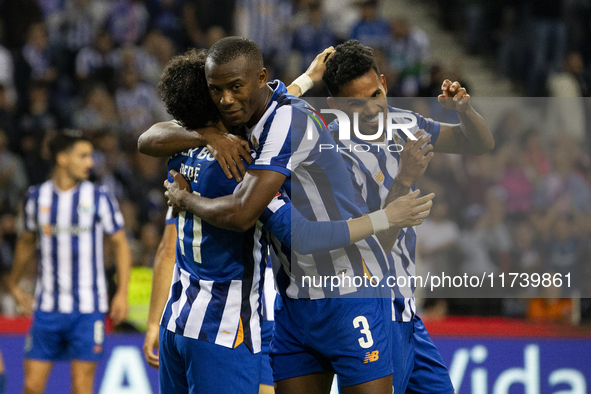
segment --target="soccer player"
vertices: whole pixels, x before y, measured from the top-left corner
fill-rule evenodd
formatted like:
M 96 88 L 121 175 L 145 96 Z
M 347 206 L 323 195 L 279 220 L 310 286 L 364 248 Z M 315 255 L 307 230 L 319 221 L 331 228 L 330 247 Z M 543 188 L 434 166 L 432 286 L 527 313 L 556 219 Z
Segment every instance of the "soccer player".
M 113 245 L 116 258 L 118 287 L 111 304 L 110 315 L 115 325 L 122 322 L 127 316 L 127 291 L 131 258 L 123 226 L 123 220 L 116 201 L 106 189 L 87 181 L 92 165 L 92 143 L 78 132 L 69 131 L 58 134 L 51 142 L 50 149 L 54 165 L 52 178 L 44 183 L 30 188 L 24 202 L 24 232 L 18 237 L 13 268 L 8 281 L 8 286 L 18 305 L 26 314 L 34 311 L 33 322 L 25 344 L 24 379 L 24 393 L 29 394 L 44 392 L 47 379 L 55 361 L 71 360 L 72 392 L 91 394 L 96 364 L 103 352 L 104 329 L 104 315 L 109 309 L 103 259 L 103 241 L 105 233 Z M 18 284 L 29 263 L 39 251 L 41 265 L 34 299 L 20 288 Z
M 179 219 L 179 243 L 176 272 L 189 272 L 187 280 L 181 283 L 177 279 L 173 285 L 168 305 L 163 317 L 160 338 L 160 369 L 162 390 L 192 391 L 196 380 L 200 383 L 200 390 L 252 392 L 258 380 L 253 380 L 257 364 L 255 354 L 211 348 L 200 341 L 210 341 L 226 347 L 239 346 L 240 330 L 243 321 L 248 323 L 247 316 L 235 321 L 217 321 L 213 309 L 207 322 L 218 327 L 218 336 L 203 335 L 202 325 L 190 325 L 188 321 L 192 312 L 181 314 L 183 310 L 191 310 L 200 298 L 208 305 L 225 304 L 224 310 L 235 304 L 250 311 L 251 324 L 242 329 L 247 345 L 251 343 L 251 353 L 257 353 L 259 344 L 255 335 L 258 317 L 254 312 L 258 295 L 252 293 L 257 278 L 261 275 L 259 262 L 253 267 L 239 259 L 260 261 L 262 255 L 260 246 L 255 247 L 255 260 L 247 249 L 243 255 L 227 252 L 234 249 L 242 250 L 237 233 L 217 228 L 188 212 L 181 212 Z M 170 112 L 188 127 L 200 127 L 202 122 L 207 121 L 206 116 L 217 112 L 203 113 L 203 109 L 213 104 L 207 96 L 205 103 L 194 94 L 200 90 L 195 71 L 199 69 L 199 53 L 189 52 L 172 61 L 163 75 L 161 86 L 164 100 Z M 190 180 L 192 194 L 211 196 L 230 194 L 237 186 L 236 181 L 222 178 L 220 169 L 206 148 L 188 150 L 172 157 L 169 167 L 176 168 Z M 206 296 L 212 291 L 194 284 L 201 283 L 200 277 L 218 275 L 216 268 L 226 275 L 238 275 L 243 282 L 250 283 L 248 303 L 239 297 L 244 291 L 231 296 L 217 293 Z M 207 350 L 213 351 L 220 354 L 220 359 L 228 358 L 233 361 L 225 363 L 229 378 L 223 382 L 209 379 L 214 363 L 203 366 L 185 358 Z M 156 365 L 152 351 L 156 343 L 153 333 L 147 336 L 145 349 L 149 361 L 152 357 L 152 365 Z M 269 220 L 268 216 L 276 213 L 270 205 L 263 216 L 262 221 L 271 222 L 270 232 L 279 220 Z M 152 321 L 159 303 L 154 301 L 162 298 L 153 294 L 150 317 Z M 360 237 L 349 230 L 349 239 L 362 239 L 371 235 L 371 230 Z M 365 228 L 372 228 L 367 217 L 349 221 L 345 226 L 361 221 L 367 222 Z M 255 234 L 259 246 L 263 245 L 260 235 L 261 224 L 257 224 Z M 228 243 L 221 235 L 228 234 L 237 241 Z M 291 232 L 290 219 L 281 231 Z M 252 228 L 242 235 L 250 242 Z M 190 97 L 179 95 L 182 88 L 187 89 Z M 223 336 L 219 336 L 222 324 L 227 325 Z M 220 251 L 220 245 L 225 245 L 226 257 Z M 188 113 L 184 113 L 185 103 L 190 103 Z M 195 263 L 195 253 L 199 254 L 199 264 Z M 228 337 L 233 329 L 236 337 Z M 194 298 L 197 291 L 196 301 L 191 301 L 191 293 Z M 404 216 L 401 211 L 394 216 Z M 255 273 L 255 281 L 249 274 Z M 160 276 L 156 272 L 155 279 Z
M 374 149 L 369 152 L 357 152 L 353 150 L 341 150 L 359 192 L 371 210 L 379 209 L 397 196 L 406 195 L 425 170 L 426 164 L 434 152 L 478 155 L 490 151 L 494 146 L 493 138 L 482 118 L 470 105 L 470 96 L 458 83 L 445 80 L 442 85 L 442 93 L 438 99 L 444 107 L 457 110 L 461 124 L 445 124 L 426 119 L 415 113 L 417 124 L 411 131 L 417 136 L 425 135 L 428 139 L 408 140 L 403 132 L 395 137 L 396 141 L 406 145 L 401 153 Z M 371 49 L 352 40 L 338 46 L 335 54 L 328 62 L 323 78 L 331 95 L 328 101 L 331 108 L 341 110 L 352 118 L 356 111 L 359 115 L 359 129 L 362 134 L 375 135 L 378 126 L 377 115 L 381 114 L 385 117 L 388 112 L 410 113 L 399 109 L 389 107 L 386 100 L 387 86 L 384 76 L 380 74 Z M 397 288 L 398 294 L 393 303 L 392 325 L 394 337 L 402 332 L 405 341 L 399 345 L 404 347 L 410 337 L 412 346 L 406 348 L 402 358 L 411 362 L 404 368 L 395 368 L 394 383 L 395 392 L 446 394 L 454 392 L 447 369 L 417 313 L 411 288 Z M 413 226 L 405 229 L 390 229 L 380 235 L 393 241 L 386 249 L 394 263 L 391 275 L 415 275 L 415 254 L 416 234 Z M 338 134 L 339 126 L 336 120 L 328 126 L 334 136 Z M 405 171 L 412 160 L 422 161 L 424 165 L 415 165 L 413 171 Z M 350 143 L 368 143 L 352 135 Z M 341 148 L 347 145 L 348 141 L 338 141 Z M 383 142 L 383 135 L 375 142 Z M 422 148 L 426 141 L 430 144 Z

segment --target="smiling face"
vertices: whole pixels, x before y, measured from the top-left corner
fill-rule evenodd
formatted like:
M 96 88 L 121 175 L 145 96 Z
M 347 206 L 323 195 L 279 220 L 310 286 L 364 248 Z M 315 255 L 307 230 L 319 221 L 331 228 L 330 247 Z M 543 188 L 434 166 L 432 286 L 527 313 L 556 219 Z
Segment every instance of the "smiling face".
M 251 127 L 256 121 L 256 115 L 264 104 L 265 97 L 262 90 L 266 85 L 267 73 L 265 68 L 258 68 L 244 56 L 239 56 L 223 64 L 217 64 L 211 59 L 206 60 L 205 72 L 210 95 L 213 101 L 218 108 L 222 116 L 229 124 L 236 126 L 244 124 Z
M 366 73 L 359 77 L 344 84 L 340 88 L 338 97 L 330 97 L 328 101 L 331 108 L 338 109 L 345 112 L 352 121 L 354 112 L 359 114 L 359 131 L 363 134 L 368 135 L 372 135 L 377 132 L 379 125 L 378 114 L 383 113 L 384 125 L 388 111 L 388 106 L 386 97 L 387 91 L 385 77 L 376 73 L 372 68 Z

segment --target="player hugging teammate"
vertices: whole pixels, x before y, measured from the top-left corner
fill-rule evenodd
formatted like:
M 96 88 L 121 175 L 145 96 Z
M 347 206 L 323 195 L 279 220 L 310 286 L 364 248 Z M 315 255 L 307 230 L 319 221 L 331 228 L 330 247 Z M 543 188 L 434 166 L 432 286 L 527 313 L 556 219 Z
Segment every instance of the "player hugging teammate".
M 176 259 L 169 295 L 160 325 L 160 384 L 162 392 L 257 392 L 260 378 L 260 297 L 266 262 L 266 243 L 270 242 L 275 258 L 276 289 L 279 294 L 270 353 L 276 390 L 280 393 L 327 393 L 336 372 L 343 393 L 372 393 L 411 392 L 453 392 L 449 376 L 423 328 L 415 338 L 411 327 L 420 327 L 411 293 L 406 300 L 379 297 L 358 298 L 374 294 L 366 288 L 338 288 L 336 294 L 323 289 L 302 286 L 298 275 L 346 272 L 355 277 L 369 273 L 380 280 L 393 273 L 401 259 L 414 257 L 403 255 L 400 245 L 429 213 L 432 195 L 418 198 L 418 192 L 410 192 L 410 187 L 423 172 L 434 152 L 481 153 L 491 148 L 492 139 L 481 117 L 470 107 L 468 94 L 456 83 L 444 82 L 441 103 L 458 111 L 462 124 L 446 125 L 420 117 L 415 133 L 427 132 L 431 139 L 408 144 L 402 154 L 392 153 L 387 181 L 361 191 L 356 179 L 351 177 L 352 169 L 368 169 L 366 183 L 376 182 L 364 158 L 351 156 L 343 160 L 336 150 L 319 152 L 320 143 L 335 143 L 326 127 L 318 123 L 312 141 L 305 140 L 309 105 L 291 95 L 279 80 L 268 84 L 259 49 L 249 40 L 232 36 L 217 42 L 206 54 L 187 63 L 195 65 L 176 76 L 187 91 L 183 99 L 165 103 L 173 116 L 192 132 L 175 123 L 156 125 L 140 139 L 140 149 L 147 153 L 170 157 L 169 169 L 200 168 L 189 186 L 179 177 L 166 181 L 168 202 L 178 213 Z M 399 111 L 387 106 L 384 76 L 380 75 L 370 50 L 352 41 L 338 47 L 332 59 L 323 54 L 316 58 L 331 94 L 331 107 L 351 112 L 351 106 L 340 97 L 381 97 L 380 105 L 354 109 L 372 117 L 378 112 Z M 191 124 L 191 115 L 204 107 L 194 96 L 210 98 L 212 118 Z M 245 134 L 252 149 L 252 156 L 244 149 L 245 144 L 219 128 Z M 298 78 L 293 93 L 302 94 L 314 78 Z M 202 76 L 201 87 L 188 80 L 193 72 Z M 432 375 L 422 373 L 427 366 L 437 366 Z M 362 133 L 375 134 L 370 121 Z M 223 176 L 233 170 L 234 180 Z M 217 379 L 222 368 L 226 379 Z M 153 338 L 146 348 L 154 348 Z

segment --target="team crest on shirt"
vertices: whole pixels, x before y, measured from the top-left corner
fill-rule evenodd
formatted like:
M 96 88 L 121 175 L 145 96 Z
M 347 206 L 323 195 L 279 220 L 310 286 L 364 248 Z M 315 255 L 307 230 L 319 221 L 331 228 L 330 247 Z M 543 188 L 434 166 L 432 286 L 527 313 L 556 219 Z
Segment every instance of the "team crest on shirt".
M 95 207 L 92 201 L 87 200 L 85 201 L 81 201 L 79 202 L 77 210 L 79 215 L 90 215 L 94 214 L 95 210 Z
M 399 135 L 395 134 L 392 135 L 394 136 L 392 136 L 395 143 L 400 145 L 405 147 L 406 141 L 402 139 Z
M 251 137 L 251 141 L 253 145 L 254 150 L 257 151 L 259 147 L 259 142 L 254 134 Z

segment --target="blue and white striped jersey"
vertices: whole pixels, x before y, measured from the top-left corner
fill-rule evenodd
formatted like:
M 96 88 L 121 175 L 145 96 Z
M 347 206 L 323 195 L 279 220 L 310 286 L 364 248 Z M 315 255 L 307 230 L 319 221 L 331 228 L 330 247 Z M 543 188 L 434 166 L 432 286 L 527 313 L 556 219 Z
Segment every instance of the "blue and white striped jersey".
M 61 191 L 50 180 L 40 185 L 31 187 L 25 197 L 24 210 L 24 220 L 25 230 L 37 233 L 41 265 L 37 282 L 35 308 L 44 312 L 79 313 L 106 312 L 108 309 L 107 286 L 105 278 L 103 255 L 103 233 L 114 234 L 123 227 L 123 219 L 116 200 L 105 187 L 100 187 L 88 181 L 84 181 L 74 188 L 67 191 Z
M 359 206 L 355 200 L 355 192 L 347 169 L 339 153 L 333 150 L 319 151 L 320 144 L 334 143 L 325 125 L 316 122 L 312 108 L 304 101 L 286 94 L 285 85 L 278 80 L 270 84 L 274 91 L 266 111 L 255 127 L 246 131 L 254 152 L 254 159 L 249 168 L 277 171 L 287 176 L 283 186 L 295 208 L 307 219 L 313 221 L 339 221 L 359 217 L 368 210 L 365 206 Z M 377 239 L 373 236 L 356 244 L 335 250 L 305 255 L 285 250 L 284 245 L 277 245 L 276 252 L 283 266 L 274 269 L 278 293 L 291 298 L 307 298 L 318 299 L 356 293 L 359 289 L 353 285 L 331 289 L 324 286 L 314 286 L 309 283 L 319 283 L 324 277 L 342 275 L 352 278 L 361 277 L 366 273 L 381 280 L 388 271 L 387 259 Z M 303 276 L 318 279 L 303 284 Z M 313 131 L 309 137 L 308 126 Z
M 358 198 L 366 202 L 371 212 L 384 208 L 384 203 L 394 179 L 398 173 L 399 168 L 400 156 L 399 152 L 390 152 L 382 144 L 378 149 L 378 145 L 363 141 L 352 135 L 350 141 L 338 141 L 340 151 L 345 161 L 356 186 Z M 391 267 L 390 276 L 416 276 L 415 258 L 416 236 L 415 227 L 402 229 L 394 246 L 388 257 Z M 416 312 L 416 307 L 414 297 L 414 286 L 410 287 L 393 287 L 393 299 L 392 318 L 396 321 L 412 321 Z M 416 113 L 412 113 L 417 117 L 417 125 L 409 130 L 414 134 L 423 128 L 431 138 L 431 143 L 434 144 L 439 136 L 440 124 L 430 119 L 427 119 Z M 396 130 L 393 143 L 404 145 L 407 138 L 405 134 Z M 369 146 L 371 150 L 358 152 L 354 149 L 347 149 L 352 144 L 361 144 Z M 338 123 L 335 119 L 328 127 L 333 136 L 338 136 Z M 389 107 L 390 112 L 411 112 Z
M 169 298 L 162 317 L 161 325 L 171 331 L 184 336 L 232 348 L 244 343 L 254 353 L 261 351 L 261 288 L 266 265 L 267 248 L 266 237 L 260 222 L 244 233 L 217 228 L 189 212 L 180 212 L 176 220 L 178 235 L 175 266 Z M 237 189 L 238 182 L 227 179 L 220 166 L 205 147 L 185 151 L 172 157 L 169 161 L 169 169 L 174 169 L 183 175 L 191 185 L 193 194 L 214 198 L 231 194 Z

